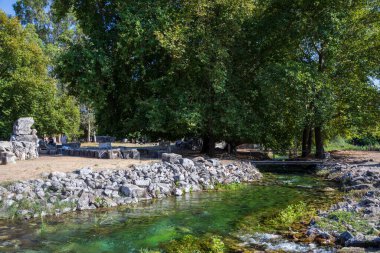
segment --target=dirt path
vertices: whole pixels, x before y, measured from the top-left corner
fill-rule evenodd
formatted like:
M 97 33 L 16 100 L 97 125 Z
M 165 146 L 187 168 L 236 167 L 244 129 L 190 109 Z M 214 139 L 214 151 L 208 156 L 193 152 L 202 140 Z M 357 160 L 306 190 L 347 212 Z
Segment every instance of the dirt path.
M 95 170 L 118 169 L 125 169 L 135 164 L 144 164 L 159 161 L 157 160 L 134 160 L 130 159 L 126 160 L 122 159 L 116 159 L 112 160 L 108 159 L 97 159 L 77 157 L 61 156 L 42 156 L 36 160 L 19 161 L 15 164 L 5 165 L 0 165 L 0 182 L 23 180 L 39 178 L 43 172 L 54 172 L 52 171 L 68 172 L 85 167 L 91 167 Z
M 331 157 L 342 162 L 349 163 L 361 163 L 365 162 L 378 163 L 380 164 L 380 151 L 332 151 L 331 153 Z
M 50 172 L 55 171 L 68 172 L 85 167 L 91 167 L 95 170 L 116 169 L 125 169 L 135 164 L 145 164 L 160 161 L 158 160 L 130 160 L 116 159 L 112 160 L 106 159 L 97 159 L 77 157 L 61 156 L 42 156 L 36 160 L 19 161 L 15 164 L 7 165 L 0 165 L 0 182 L 23 180 L 39 178 L 43 172 Z M 333 151 L 331 157 L 340 162 L 353 163 L 371 162 L 380 164 L 380 151 Z M 234 162 L 230 160 L 223 159 L 224 163 Z

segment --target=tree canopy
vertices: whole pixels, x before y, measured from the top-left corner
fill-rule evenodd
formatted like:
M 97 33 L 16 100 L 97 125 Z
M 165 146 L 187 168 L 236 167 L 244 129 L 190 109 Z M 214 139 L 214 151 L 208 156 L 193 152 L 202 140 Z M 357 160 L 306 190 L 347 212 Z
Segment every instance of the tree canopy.
M 48 62 L 52 67 L 48 74 L 64 87 L 63 94 L 70 93 L 94 112 L 100 133 L 120 137 L 137 132 L 155 138 L 174 139 L 189 136 L 201 137 L 204 142 L 203 152 L 213 153 L 215 141 L 224 140 L 233 146 L 243 142 L 259 143 L 269 148 L 284 150 L 290 147 L 302 147 L 304 157 L 310 153 L 314 141 L 317 156 L 323 156 L 324 140 L 337 135 L 354 135 L 379 131 L 380 97 L 379 88 L 371 81 L 380 76 L 380 23 L 379 1 L 339 0 L 308 1 L 304 0 L 225 0 L 199 1 L 143 0 L 139 1 L 103 0 L 92 1 L 72 0 L 37 1 L 19 0 L 15 6 L 16 12 L 23 24 L 33 24 L 43 46 L 54 45 L 60 53 L 54 53 L 54 61 Z
M 377 127 L 379 115 L 379 89 L 371 83 L 370 77 L 379 77 L 379 12 L 375 1 L 289 1 L 271 0 L 249 1 L 245 0 L 183 1 L 71 1 L 55 1 L 56 12 L 63 14 L 67 10 L 73 11 L 86 36 L 78 43 L 73 44 L 60 59 L 59 77 L 68 84 L 72 92 L 84 99 L 90 99 L 96 111 L 100 130 L 120 137 L 132 131 L 140 131 L 151 136 L 171 139 L 189 135 L 202 137 L 206 142 L 206 152 L 218 139 L 238 143 L 245 141 L 260 143 L 273 148 L 284 149 L 301 143 L 306 156 L 310 152 L 312 135 L 315 134 L 318 156 L 323 155 L 323 139 L 334 135 Z
M 35 126 L 38 130 L 40 134 L 56 134 L 66 132 L 69 134 L 77 134 L 78 128 L 78 121 L 79 115 L 75 100 L 69 96 L 58 96 L 55 81 L 48 74 L 48 59 L 44 53 L 43 48 L 43 44 L 36 33 L 34 26 L 29 25 L 22 27 L 17 18 L 8 18 L 5 13 L 0 11 L 0 138 L 8 139 L 12 131 L 13 122 L 20 117 L 25 117 L 29 116 L 34 117 L 36 123 Z

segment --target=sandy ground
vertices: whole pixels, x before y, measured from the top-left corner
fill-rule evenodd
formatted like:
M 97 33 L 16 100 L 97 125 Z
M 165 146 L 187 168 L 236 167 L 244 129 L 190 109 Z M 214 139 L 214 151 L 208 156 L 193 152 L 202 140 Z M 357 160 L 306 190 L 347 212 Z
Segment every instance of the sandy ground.
M 39 178 L 43 172 L 54 172 L 52 171 L 69 172 L 85 167 L 91 167 L 95 170 L 118 169 L 126 169 L 135 164 L 143 164 L 156 162 L 159 160 L 139 160 L 127 159 L 129 160 L 121 159 L 99 159 L 65 156 L 41 156 L 40 158 L 35 160 L 17 161 L 16 164 L 4 165 L 0 165 L 0 182 L 4 182 Z
M 68 172 L 76 170 L 85 167 L 91 167 L 95 170 L 118 169 L 126 169 L 135 164 L 147 164 L 159 161 L 160 160 L 136 160 L 112 159 L 114 160 L 106 159 L 99 159 L 65 156 L 42 156 L 36 160 L 19 161 L 15 164 L 5 165 L 0 165 L 0 183 L 5 182 L 30 179 L 39 178 L 43 172 L 51 172 L 55 171 Z M 335 161 L 350 163 L 354 163 L 371 162 L 380 164 L 380 151 L 332 151 L 332 157 Z M 222 163 L 229 163 L 234 161 L 224 158 Z
M 331 154 L 332 158 L 348 163 L 358 163 L 367 162 L 380 163 L 380 151 L 332 151 Z

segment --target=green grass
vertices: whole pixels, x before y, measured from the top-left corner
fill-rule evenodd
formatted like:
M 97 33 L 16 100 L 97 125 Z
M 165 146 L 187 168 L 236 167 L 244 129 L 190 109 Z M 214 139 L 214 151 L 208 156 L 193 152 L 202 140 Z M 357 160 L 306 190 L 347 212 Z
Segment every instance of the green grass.
M 366 221 L 362 219 L 358 213 L 342 211 L 335 211 L 328 214 L 327 218 L 323 218 L 316 223 L 320 228 L 328 230 L 333 231 L 343 232 L 348 230 L 348 227 L 352 227 L 355 231 L 366 234 L 373 234 L 371 227 Z
M 162 251 L 155 250 L 145 249 L 140 249 L 139 253 L 161 253 Z
M 213 235 L 207 235 L 200 237 L 196 237 L 192 235 L 186 235 L 181 239 L 177 240 L 173 240 L 163 246 L 164 252 L 171 253 L 175 253 L 179 252 L 184 253 L 199 253 L 203 252 L 216 253 L 222 253 L 226 251 L 225 245 L 221 238 L 221 237 Z
M 291 226 L 295 223 L 301 222 L 304 221 L 309 221 L 315 214 L 315 210 L 311 209 L 303 202 L 299 202 L 299 203 L 287 206 L 287 208 L 286 208 L 280 212 L 277 216 L 269 221 L 269 225 L 277 229 L 286 229 L 286 228 Z
M 234 183 L 226 184 L 218 183 L 214 185 L 214 190 L 220 191 L 223 190 L 236 190 L 240 189 L 244 187 L 244 184 L 240 183 Z
M 335 138 L 326 144 L 325 149 L 326 151 L 341 150 L 348 150 L 365 151 L 376 150 L 380 150 L 380 144 L 378 143 L 371 145 L 359 146 L 348 143 L 346 140 L 341 137 L 337 137 Z

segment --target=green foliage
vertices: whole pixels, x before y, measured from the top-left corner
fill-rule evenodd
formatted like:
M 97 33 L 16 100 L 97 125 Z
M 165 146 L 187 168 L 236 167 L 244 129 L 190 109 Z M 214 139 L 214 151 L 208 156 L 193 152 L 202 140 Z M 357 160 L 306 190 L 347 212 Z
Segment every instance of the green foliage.
M 66 96 L 58 96 L 55 81 L 48 76 L 48 60 L 44 53 L 42 45 L 32 26 L 21 27 L 16 18 L 8 18 L 5 13 L 0 12 L 0 116 L 0 138 L 8 139 L 12 130 L 12 124 L 17 118 L 30 116 L 34 117 L 36 122 L 35 126 L 40 134 L 52 134 L 64 132 L 76 134 L 78 125 L 79 116 L 75 101 L 72 97 Z
M 144 249 L 140 249 L 140 251 L 138 252 L 143 253 L 160 253 L 161 251 L 156 250 Z
M 220 190 L 237 190 L 243 188 L 245 185 L 241 183 L 234 183 L 226 184 L 218 183 L 214 185 L 214 189 L 219 191 Z
M 334 211 L 329 213 L 327 217 L 316 222 L 318 226 L 324 229 L 342 232 L 349 230 L 348 227 L 352 227 L 355 231 L 366 234 L 372 234 L 372 228 L 365 219 L 361 219 L 360 214 L 354 212 L 338 211 Z
M 280 212 L 277 216 L 269 221 L 269 224 L 274 227 L 278 229 L 285 229 L 294 224 L 294 223 L 298 223 L 302 221 L 308 220 L 315 215 L 315 210 L 311 209 L 303 202 L 299 202 L 298 204 L 290 205 L 285 209 Z
M 354 145 L 345 139 L 339 136 L 337 136 L 328 142 L 326 146 L 326 151 L 341 150 L 380 150 L 380 143 L 376 141 L 371 140 L 371 139 L 367 142 L 365 138 L 364 139 L 362 143 L 366 145 Z
M 186 136 L 199 136 L 210 142 L 220 140 L 239 142 L 254 142 L 278 150 L 285 150 L 290 147 L 299 146 L 304 128 L 321 129 L 323 137 L 328 139 L 340 134 L 344 136 L 378 131 L 380 112 L 380 91 L 370 80 L 379 76 L 379 45 L 380 37 L 378 1 L 311 1 L 271 0 L 249 1 L 245 0 L 189 1 L 184 2 L 143 0 L 139 1 L 104 0 L 83 2 L 78 0 L 67 1 L 55 0 L 53 11 L 61 16 L 73 11 L 85 35 L 66 48 L 58 60 L 56 70 L 63 83 L 67 83 L 70 92 L 94 108 L 100 132 L 122 137 L 134 132 L 140 132 L 145 135 L 170 139 Z
M 207 252 L 214 253 L 222 253 L 226 250 L 225 246 L 223 242 L 219 236 L 211 235 L 206 235 L 202 237 L 197 237 L 190 235 L 186 235 L 181 239 L 172 241 L 164 245 L 163 246 L 165 252 L 170 253 L 180 252 L 183 253 Z

